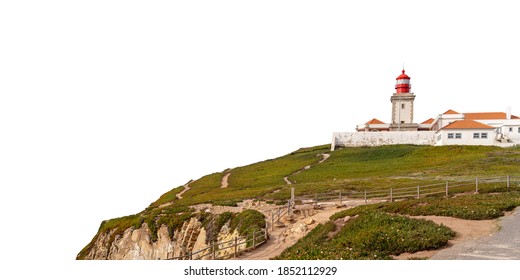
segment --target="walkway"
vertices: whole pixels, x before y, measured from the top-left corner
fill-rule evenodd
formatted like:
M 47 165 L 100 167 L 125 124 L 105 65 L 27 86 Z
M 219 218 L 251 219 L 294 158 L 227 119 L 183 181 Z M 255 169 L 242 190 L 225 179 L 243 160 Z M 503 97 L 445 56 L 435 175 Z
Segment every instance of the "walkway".
M 501 230 L 490 236 L 478 239 L 468 241 L 457 244 L 450 248 L 445 249 L 434 255 L 431 259 L 442 260 L 450 260 L 454 259 L 459 260 L 520 260 L 520 236 L 518 232 L 520 228 L 520 215 L 518 214 L 519 208 L 515 211 L 499 219 L 499 225 Z
M 289 175 L 283 178 L 287 185 L 291 185 L 292 183 L 288 178 L 288 177 L 296 175 L 302 172 L 311 168 L 312 166 L 313 165 L 308 165 L 303 168 L 303 169 L 296 171 L 296 172 Z M 322 157 L 323 155 L 323 159 L 318 162 L 317 164 L 321 164 L 322 163 L 330 157 L 330 154 L 321 154 Z M 320 156 L 320 154 L 317 155 Z
M 188 182 L 188 183 L 184 185 L 184 188 L 180 193 L 176 194 L 176 196 L 178 199 L 182 199 L 182 195 L 187 191 L 190 190 L 189 184 L 193 181 Z

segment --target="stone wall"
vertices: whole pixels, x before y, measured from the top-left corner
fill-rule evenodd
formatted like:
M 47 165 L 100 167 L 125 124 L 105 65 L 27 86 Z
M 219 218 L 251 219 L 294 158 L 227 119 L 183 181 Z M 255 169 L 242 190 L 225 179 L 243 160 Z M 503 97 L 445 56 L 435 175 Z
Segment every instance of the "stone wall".
M 333 136 L 331 148 L 332 152 L 336 147 L 349 147 L 372 146 L 403 144 L 428 145 L 434 145 L 435 141 L 434 137 L 436 133 L 433 131 L 392 131 L 388 132 L 341 132 L 333 133 Z

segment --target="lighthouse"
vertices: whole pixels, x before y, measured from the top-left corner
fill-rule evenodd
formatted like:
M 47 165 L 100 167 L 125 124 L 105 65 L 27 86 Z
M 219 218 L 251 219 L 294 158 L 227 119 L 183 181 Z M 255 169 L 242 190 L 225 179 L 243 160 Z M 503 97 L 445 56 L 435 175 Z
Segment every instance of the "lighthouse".
M 418 125 L 413 123 L 413 104 L 415 96 L 411 91 L 410 77 L 406 74 L 404 68 L 401 74 L 396 78 L 395 93 L 391 96 L 392 110 L 392 122 L 390 128 L 391 131 L 416 131 L 418 126 Z

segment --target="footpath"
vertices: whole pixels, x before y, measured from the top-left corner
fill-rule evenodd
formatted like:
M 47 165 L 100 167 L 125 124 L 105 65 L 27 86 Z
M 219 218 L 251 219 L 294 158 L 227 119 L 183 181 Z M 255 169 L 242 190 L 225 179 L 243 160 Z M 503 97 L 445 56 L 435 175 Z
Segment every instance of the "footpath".
M 470 240 L 456 244 L 450 248 L 445 249 L 434 255 L 429 259 L 444 260 L 520 260 L 520 235 L 518 235 L 518 231 L 520 228 L 520 215 L 518 214 L 519 208 L 516 209 L 516 210 L 499 219 L 498 223 L 500 230 L 489 236 L 477 239 Z

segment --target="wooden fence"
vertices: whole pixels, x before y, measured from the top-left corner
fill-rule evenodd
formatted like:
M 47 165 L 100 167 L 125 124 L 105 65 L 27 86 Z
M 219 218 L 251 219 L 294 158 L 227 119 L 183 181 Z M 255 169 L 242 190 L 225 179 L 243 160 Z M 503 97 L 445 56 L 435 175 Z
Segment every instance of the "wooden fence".
M 344 200 L 348 198 L 355 199 L 364 199 L 366 204 L 370 200 L 376 200 L 391 201 L 408 198 L 419 198 L 429 196 L 447 196 L 459 193 L 469 192 L 473 192 L 477 193 L 482 192 L 486 193 L 493 192 L 505 192 L 513 190 L 520 190 L 520 176 L 507 176 L 498 177 L 476 177 L 470 180 L 455 180 L 436 183 L 425 185 L 419 185 L 411 187 L 391 188 L 392 187 L 357 191 L 347 191 L 343 190 L 295 197 L 295 202 L 299 204 L 317 203 L 321 202 L 338 201 L 342 205 Z
M 366 204 L 370 200 L 392 201 L 401 199 L 412 198 L 418 198 L 432 196 L 447 196 L 459 193 L 470 192 L 478 193 L 501 192 L 507 192 L 513 190 L 520 190 L 520 176 L 508 176 L 498 177 L 479 177 L 469 180 L 457 180 L 441 182 L 425 185 L 418 185 L 414 187 L 392 188 L 385 188 L 357 191 L 348 191 L 342 190 L 316 194 L 295 197 L 293 188 L 291 197 L 285 205 L 271 210 L 266 220 L 265 229 L 254 232 L 244 237 L 236 237 L 232 240 L 221 242 L 212 242 L 210 246 L 184 255 L 168 258 L 168 260 L 176 260 L 219 259 L 224 259 L 232 257 L 236 257 L 241 253 L 255 248 L 266 242 L 269 238 L 269 234 L 268 229 L 274 230 L 276 226 L 285 215 L 292 216 L 292 210 L 295 204 L 306 204 L 310 203 L 315 204 L 322 202 L 338 202 L 342 205 L 344 200 L 349 199 L 364 199 Z
M 254 249 L 267 241 L 269 237 L 268 238 L 267 222 L 266 224 L 266 228 L 252 233 L 244 237 L 236 237 L 231 240 L 220 242 L 211 242 L 211 245 L 199 250 L 182 255 L 168 258 L 166 260 L 193 260 L 212 259 L 210 260 L 225 259 L 235 257 L 244 252 Z

